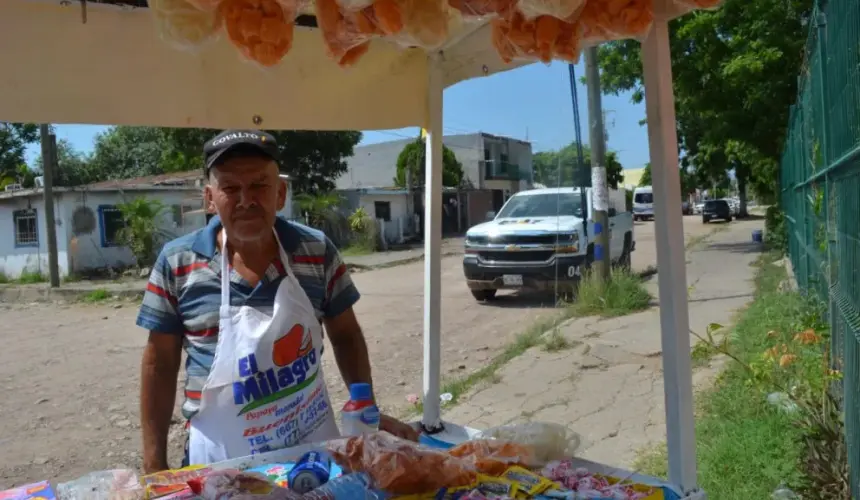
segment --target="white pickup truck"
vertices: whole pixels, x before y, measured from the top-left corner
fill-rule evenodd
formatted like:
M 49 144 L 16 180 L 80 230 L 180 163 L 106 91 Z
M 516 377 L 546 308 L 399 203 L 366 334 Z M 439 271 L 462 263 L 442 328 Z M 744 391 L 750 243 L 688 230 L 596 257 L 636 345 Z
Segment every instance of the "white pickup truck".
M 583 205 L 580 189 L 568 187 L 522 191 L 511 197 L 492 220 L 470 228 L 466 234 L 463 266 L 467 284 L 476 300 L 493 300 L 498 289 L 553 289 L 557 279 L 561 287 L 574 285 L 582 277 L 582 271 L 594 261 L 594 231 L 592 193 L 590 188 L 585 188 L 587 216 L 583 221 L 582 209 Z M 609 224 L 610 240 L 608 254 L 614 264 L 629 267 L 632 253 L 635 249 L 633 215 L 627 211 L 624 190 L 610 190 L 609 203 Z

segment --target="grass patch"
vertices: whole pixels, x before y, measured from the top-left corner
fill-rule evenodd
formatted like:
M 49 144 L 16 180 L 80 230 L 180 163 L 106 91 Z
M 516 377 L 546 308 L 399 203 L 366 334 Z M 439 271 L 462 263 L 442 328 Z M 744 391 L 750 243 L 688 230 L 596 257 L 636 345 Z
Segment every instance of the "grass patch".
M 718 378 L 712 388 L 698 394 L 696 429 L 699 482 L 710 498 L 727 499 L 767 499 L 782 483 L 797 491 L 803 491 L 810 483 L 802 465 L 806 454 L 804 439 L 810 430 L 799 424 L 799 413 L 785 413 L 766 401 L 769 393 L 787 390 L 795 400 L 805 400 L 823 392 L 829 383 L 823 368 L 827 329 L 821 323 L 819 306 L 797 293 L 780 293 L 779 286 L 786 276 L 785 268 L 774 263 L 776 256 L 770 253 L 759 260 L 754 301 L 740 315 L 736 325 L 726 344 L 726 350 L 736 358 Z M 643 473 L 666 477 L 667 467 L 665 445 L 641 452 L 634 466 Z M 693 347 L 693 357 L 703 359 L 714 354 L 717 349 L 711 344 L 706 347 Z M 818 340 L 807 344 L 798 340 L 798 332 L 811 332 Z
M 341 256 L 360 256 L 369 255 L 375 252 L 375 248 L 369 245 L 363 244 L 353 244 L 346 247 L 341 250 Z
M 99 302 L 104 301 L 110 298 L 110 295 L 108 291 L 103 289 L 98 289 L 90 292 L 81 299 L 84 302 L 91 303 L 95 303 Z
M 11 283 L 12 280 L 11 280 L 5 272 L 0 271 L 0 284 L 6 284 Z
M 25 268 L 17 280 L 18 283 L 25 284 L 29 284 L 42 283 L 46 281 L 46 276 L 39 271 L 26 270 Z
M 556 352 L 569 349 L 579 344 L 570 341 L 559 332 L 556 327 L 551 334 L 545 337 L 542 347 L 544 351 L 551 352 Z
M 650 306 L 651 296 L 644 287 L 642 278 L 627 271 L 616 269 L 612 271 L 610 283 L 602 284 L 594 273 L 588 273 L 583 279 L 578 288 L 575 301 L 571 306 L 574 315 L 581 316 L 589 316 L 598 315 L 604 317 L 613 317 L 626 315 L 646 309 Z

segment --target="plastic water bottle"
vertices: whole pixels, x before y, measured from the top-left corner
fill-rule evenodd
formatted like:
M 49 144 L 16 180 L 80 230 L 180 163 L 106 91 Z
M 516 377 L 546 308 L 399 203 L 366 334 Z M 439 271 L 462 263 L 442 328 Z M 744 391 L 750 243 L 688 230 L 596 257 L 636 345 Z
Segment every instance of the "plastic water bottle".
M 388 497 L 383 492 L 374 490 L 371 485 L 370 477 L 363 473 L 352 473 L 335 478 L 319 487 L 301 496 L 303 500 L 334 500 L 339 499 L 362 500 L 383 500 Z
M 341 431 L 344 436 L 357 436 L 366 433 L 379 431 L 380 413 L 378 408 L 373 401 L 372 390 L 370 384 L 364 383 L 356 383 L 349 386 L 350 398 L 344 406 L 341 413 L 341 419 L 342 425 Z

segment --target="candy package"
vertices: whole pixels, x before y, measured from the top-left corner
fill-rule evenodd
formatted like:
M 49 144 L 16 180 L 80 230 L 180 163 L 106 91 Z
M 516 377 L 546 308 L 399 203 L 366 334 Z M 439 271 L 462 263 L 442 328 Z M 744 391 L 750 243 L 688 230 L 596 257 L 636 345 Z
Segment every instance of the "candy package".
M 581 467 L 575 467 L 570 460 L 549 462 L 541 471 L 541 475 L 557 483 L 557 487 L 543 492 L 544 498 L 570 498 L 569 492 L 573 492 L 579 495 L 571 498 L 606 498 L 622 500 L 666 500 L 663 489 L 646 485 L 633 483 L 604 475 L 591 473 L 588 469 Z
M 130 470 L 121 469 L 93 472 L 70 482 L 62 483 L 57 486 L 57 495 L 64 500 L 137 500 L 144 497 L 144 490 L 139 481 L 136 473 Z
M 169 44 L 184 50 L 195 50 L 218 38 L 222 24 L 222 19 L 217 10 L 202 10 L 198 8 L 188 0 L 149 0 L 148 6 L 156 25 L 156 29 L 160 37 Z
M 0 491 L 0 500 L 55 500 L 56 497 L 48 481 L 41 481 L 43 482 L 34 483 L 2 491 Z
M 448 0 L 449 6 L 461 13 L 465 18 L 483 18 L 493 16 L 499 16 L 506 17 L 512 13 L 516 4 L 516 0 Z
M 270 67 L 279 63 L 292 47 L 294 32 L 294 23 L 298 10 L 297 0 L 221 0 L 218 11 L 223 18 L 227 33 L 231 42 L 247 60 L 255 62 L 264 67 Z
M 540 16 L 551 16 L 560 19 L 569 19 L 577 13 L 583 5 L 585 0 L 520 0 L 517 5 L 518 10 L 528 19 L 533 19 Z
M 578 60 L 580 49 L 580 41 L 582 32 L 581 25 L 577 22 L 566 22 L 551 16 L 543 15 L 531 20 L 527 19 L 520 11 L 515 11 L 511 16 L 497 18 L 492 21 L 492 42 L 503 62 L 509 63 L 515 59 L 538 60 L 548 64 L 554 59 L 559 59 L 574 63 Z
M 581 443 L 581 436 L 564 426 L 555 423 L 537 422 L 527 422 L 529 423 L 506 425 L 488 429 L 478 434 L 477 439 L 496 439 L 528 446 L 533 449 L 536 466 L 542 466 L 551 461 L 575 456 Z
M 288 489 L 279 487 L 260 475 L 236 470 L 220 470 L 218 471 L 210 471 L 202 476 L 188 480 L 188 484 L 194 493 L 204 500 L 298 500 L 302 496 Z
M 143 476 L 140 479 L 142 485 L 147 499 L 160 499 L 169 495 L 180 493 L 188 489 L 187 480 L 202 476 L 212 470 L 206 467 L 197 465 L 175 470 L 167 470 Z
M 579 20 L 583 26 L 583 39 L 590 42 L 630 38 L 640 38 L 647 35 L 653 20 L 652 0 L 587 0 L 580 13 Z

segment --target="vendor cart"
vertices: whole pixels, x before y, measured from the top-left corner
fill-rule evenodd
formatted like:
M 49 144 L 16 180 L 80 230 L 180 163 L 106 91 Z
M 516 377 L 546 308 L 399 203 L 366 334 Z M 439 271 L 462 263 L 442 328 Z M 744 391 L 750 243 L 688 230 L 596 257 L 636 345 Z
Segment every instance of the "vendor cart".
M 535 62 L 527 59 L 504 62 L 491 41 L 491 24 L 486 21 L 463 23 L 451 32 L 443 46 L 429 50 L 399 46 L 379 37 L 358 64 L 345 70 L 329 59 L 313 15 L 298 16 L 291 52 L 279 64 L 263 69 L 238 59 L 235 50 L 224 38 L 196 51 L 179 51 L 160 40 L 145 0 L 5 0 L 0 3 L 0 103 L 0 120 L 18 122 L 111 124 L 187 127 L 343 130 L 392 129 L 419 125 L 427 131 L 426 158 L 424 335 L 423 430 L 435 439 L 452 443 L 468 439 L 473 430 L 442 421 L 439 405 L 442 189 L 442 89 L 464 80 L 485 76 Z M 677 146 L 669 44 L 668 21 L 698 5 L 709 4 L 701 0 L 653 0 L 653 22 L 641 42 L 653 183 L 659 289 L 670 482 L 683 498 L 706 498 L 697 487 L 688 309 Z

